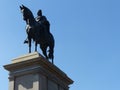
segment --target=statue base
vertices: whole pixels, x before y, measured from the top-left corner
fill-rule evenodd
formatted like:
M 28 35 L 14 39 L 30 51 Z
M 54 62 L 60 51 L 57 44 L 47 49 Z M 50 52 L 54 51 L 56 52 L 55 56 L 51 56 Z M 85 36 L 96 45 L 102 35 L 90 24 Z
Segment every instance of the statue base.
M 33 53 L 27 54 L 12 60 L 12 63 L 4 66 L 5 69 L 9 71 L 9 90 L 69 90 L 69 85 L 73 83 L 73 81 L 62 71 L 57 67 L 47 60 L 41 55 L 37 52 L 35 52 Z

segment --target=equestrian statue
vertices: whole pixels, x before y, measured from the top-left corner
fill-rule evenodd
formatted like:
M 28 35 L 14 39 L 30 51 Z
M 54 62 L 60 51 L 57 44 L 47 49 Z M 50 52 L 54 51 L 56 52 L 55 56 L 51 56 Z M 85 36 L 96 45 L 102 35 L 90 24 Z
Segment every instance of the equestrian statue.
M 31 45 L 32 39 L 35 43 L 35 51 L 37 51 L 37 45 L 39 44 L 43 54 L 46 58 L 47 59 L 51 59 L 53 64 L 54 54 L 54 42 L 55 44 L 54 38 L 50 31 L 50 24 L 46 17 L 42 15 L 42 10 L 38 10 L 37 15 L 38 15 L 35 19 L 30 9 L 23 5 L 21 5 L 20 8 L 21 11 L 23 16 L 23 20 L 26 22 L 26 29 L 27 37 L 25 41 L 23 42 L 26 43 L 29 45 L 29 53 L 31 53 Z

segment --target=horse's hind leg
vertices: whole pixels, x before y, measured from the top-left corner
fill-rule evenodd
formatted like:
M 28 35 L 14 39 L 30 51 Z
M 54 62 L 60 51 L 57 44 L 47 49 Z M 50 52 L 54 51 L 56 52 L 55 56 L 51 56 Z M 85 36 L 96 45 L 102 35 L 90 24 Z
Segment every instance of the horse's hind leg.
M 42 51 L 42 52 L 46 58 L 47 59 L 48 59 L 47 52 L 46 53 L 47 49 L 47 46 L 45 45 L 40 45 L 40 47 Z

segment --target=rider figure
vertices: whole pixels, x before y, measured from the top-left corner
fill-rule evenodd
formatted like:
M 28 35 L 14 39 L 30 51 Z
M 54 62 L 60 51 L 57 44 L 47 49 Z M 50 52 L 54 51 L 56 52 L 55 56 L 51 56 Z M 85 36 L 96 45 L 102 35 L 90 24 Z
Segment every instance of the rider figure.
M 47 32 L 48 33 L 50 33 L 50 24 L 46 17 L 42 15 L 42 10 L 38 10 L 37 15 L 39 16 L 36 17 L 36 21 L 40 23 L 44 28 Z

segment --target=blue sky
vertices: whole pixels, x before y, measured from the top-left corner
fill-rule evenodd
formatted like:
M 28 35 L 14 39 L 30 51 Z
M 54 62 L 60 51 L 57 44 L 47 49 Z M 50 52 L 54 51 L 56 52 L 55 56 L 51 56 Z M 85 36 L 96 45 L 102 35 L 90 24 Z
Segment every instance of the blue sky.
M 62 0 L 58 1 L 54 0 L 50 1 L 51 0 L 1 0 L 0 3 L 0 33 L 0 42 L 1 40 L 0 49 L 0 76 L 1 78 L 0 83 L 5 83 L 0 86 L 1 89 L 8 90 L 8 71 L 4 70 L 3 65 L 11 63 L 12 59 L 17 57 L 28 53 L 28 46 L 23 44 L 24 39 L 26 38 L 25 27 L 26 23 L 22 20 L 22 15 L 19 8 L 20 5 L 23 4 L 29 8 L 30 8 L 36 18 L 37 9 L 43 9 L 43 14 L 47 17 L 50 22 L 51 26 L 51 32 L 54 36 L 55 40 L 55 65 L 65 72 L 68 76 L 74 80 L 74 84 L 70 85 L 70 90 L 120 90 L 120 1 L 118 0 Z M 31 50 L 34 51 L 34 44 Z M 41 51 L 38 47 L 38 50 L 41 54 Z

